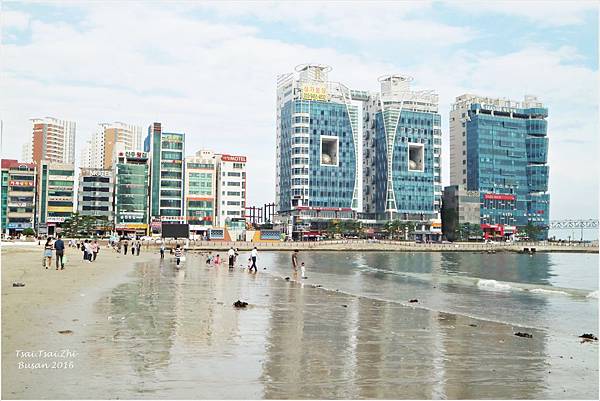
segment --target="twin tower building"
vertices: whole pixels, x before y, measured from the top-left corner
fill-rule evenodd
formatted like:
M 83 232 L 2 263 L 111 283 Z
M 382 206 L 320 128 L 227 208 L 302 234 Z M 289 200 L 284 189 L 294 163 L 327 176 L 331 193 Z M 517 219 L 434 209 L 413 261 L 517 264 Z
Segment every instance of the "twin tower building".
M 290 225 L 295 226 L 322 219 L 359 219 L 376 223 L 392 220 L 412 221 L 427 224 L 439 220 L 444 192 L 442 186 L 442 133 L 437 94 L 430 90 L 416 91 L 410 88 L 411 77 L 392 75 L 379 77 L 380 92 L 371 92 L 351 89 L 341 83 L 329 80 L 330 66 L 309 64 L 297 66 L 296 72 L 278 76 L 277 88 L 276 208 L 280 217 L 287 217 Z M 455 189 L 479 193 L 479 224 L 510 229 L 532 223 L 544 227 L 548 226 L 549 210 L 546 122 L 547 110 L 535 97 L 526 97 L 523 103 L 464 94 L 458 97 L 450 113 L 450 183 Z

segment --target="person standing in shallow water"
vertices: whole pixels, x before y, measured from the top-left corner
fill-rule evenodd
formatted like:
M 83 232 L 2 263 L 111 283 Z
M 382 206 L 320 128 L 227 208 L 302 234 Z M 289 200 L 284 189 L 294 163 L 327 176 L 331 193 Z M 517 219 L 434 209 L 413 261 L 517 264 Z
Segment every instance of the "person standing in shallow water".
M 163 259 L 164 259 L 165 247 L 164 242 L 161 242 L 160 249 L 160 258 Z
M 235 256 L 235 252 L 232 246 L 229 250 L 228 253 L 228 257 L 229 267 L 230 269 L 234 267 Z
M 293 272 L 296 273 L 297 273 L 298 265 L 298 255 L 299 251 L 298 250 L 294 250 L 294 251 L 292 254 L 292 264 Z
M 249 270 L 250 272 L 253 268 L 255 271 L 255 272 L 257 271 L 256 260 L 257 262 L 258 252 L 256 247 L 254 247 L 251 252 L 252 265 L 251 266 Z

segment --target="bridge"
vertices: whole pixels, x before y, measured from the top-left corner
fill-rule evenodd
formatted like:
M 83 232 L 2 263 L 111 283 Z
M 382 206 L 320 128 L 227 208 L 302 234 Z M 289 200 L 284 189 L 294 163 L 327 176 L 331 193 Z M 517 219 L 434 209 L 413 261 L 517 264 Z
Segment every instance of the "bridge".
M 566 219 L 562 220 L 551 220 L 549 224 L 549 229 L 599 229 L 599 220 L 595 219 L 580 220 L 578 219 Z

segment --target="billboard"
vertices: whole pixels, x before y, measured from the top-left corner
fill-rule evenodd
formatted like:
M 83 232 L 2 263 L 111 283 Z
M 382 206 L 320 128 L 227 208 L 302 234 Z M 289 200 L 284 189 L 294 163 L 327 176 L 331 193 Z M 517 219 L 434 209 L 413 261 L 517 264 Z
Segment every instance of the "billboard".
M 329 96 L 327 86 L 322 84 L 303 84 L 301 88 L 302 94 L 302 99 L 304 100 L 325 101 L 329 101 Z
M 162 238 L 189 238 L 189 224 L 170 223 L 162 222 Z
M 505 194 L 496 194 L 491 193 L 487 194 L 484 194 L 484 199 L 487 200 L 504 200 L 513 201 L 516 199 L 515 195 Z
M 225 155 L 221 155 L 221 160 L 225 161 L 236 162 L 240 162 L 245 163 L 246 161 L 246 157 L 244 156 L 235 156 L 229 155 L 223 154 Z

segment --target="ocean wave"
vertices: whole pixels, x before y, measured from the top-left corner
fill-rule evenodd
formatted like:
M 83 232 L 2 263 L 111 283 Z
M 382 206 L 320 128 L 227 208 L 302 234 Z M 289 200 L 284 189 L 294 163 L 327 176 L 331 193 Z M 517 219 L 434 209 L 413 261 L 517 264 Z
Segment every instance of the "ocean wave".
M 485 279 L 481 279 L 477 281 L 477 287 L 484 290 L 493 291 L 501 291 L 503 292 L 510 291 L 514 288 L 511 285 L 493 280 Z
M 540 288 L 533 288 L 535 289 L 530 289 L 529 292 L 534 293 L 549 294 L 566 295 L 568 296 L 569 294 L 567 292 L 563 291 L 555 290 L 551 290 Z
M 593 298 L 598 299 L 598 290 L 591 292 L 587 295 L 586 294 L 586 298 Z

